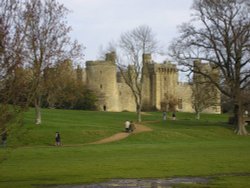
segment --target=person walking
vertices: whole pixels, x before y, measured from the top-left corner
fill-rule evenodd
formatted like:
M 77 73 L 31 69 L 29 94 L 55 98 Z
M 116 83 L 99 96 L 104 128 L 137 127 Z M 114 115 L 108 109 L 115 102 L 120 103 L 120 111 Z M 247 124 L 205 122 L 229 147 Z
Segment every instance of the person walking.
M 7 130 L 5 130 L 2 134 L 2 146 L 5 147 L 6 147 L 7 141 Z
M 245 110 L 245 117 L 248 117 L 249 113 L 248 114 L 248 110 Z
M 174 111 L 172 115 L 172 120 L 176 120 L 176 115 Z
M 167 117 L 167 114 L 165 110 L 163 113 L 163 121 L 166 121 Z
M 61 145 L 61 141 L 60 134 L 59 132 L 56 132 L 55 139 L 55 144 L 56 146 L 60 146 Z
M 125 121 L 125 132 L 129 132 L 130 128 L 130 123 L 127 119 L 127 121 Z
M 130 132 L 133 132 L 136 128 L 134 123 L 133 122 L 132 120 L 130 123 Z

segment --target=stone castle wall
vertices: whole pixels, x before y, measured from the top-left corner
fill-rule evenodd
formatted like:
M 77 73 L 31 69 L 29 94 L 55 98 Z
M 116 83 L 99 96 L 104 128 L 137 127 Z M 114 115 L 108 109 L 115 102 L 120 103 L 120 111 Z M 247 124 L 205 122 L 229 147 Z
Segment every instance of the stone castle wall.
M 178 100 L 177 111 L 188 112 L 193 112 L 192 103 L 192 90 L 190 84 L 178 83 L 178 71 L 176 65 L 166 62 L 160 64 L 153 62 L 150 55 L 146 54 L 143 58 L 144 67 L 143 86 L 142 95 L 143 93 L 143 109 L 148 110 L 152 109 L 165 110 L 165 107 L 161 105 L 170 100 L 170 98 L 174 98 Z M 90 61 L 86 62 L 86 71 L 85 69 L 86 83 L 89 88 L 95 91 L 99 98 L 99 101 L 97 105 L 99 110 L 114 111 L 136 111 L 136 106 L 133 94 L 128 86 L 117 72 L 117 67 L 115 63 L 115 54 L 107 54 L 105 61 Z M 213 113 L 220 113 L 220 109 L 218 105 L 217 107 L 206 108 L 206 112 Z
M 177 101 L 178 100 L 177 110 L 183 112 L 192 112 L 195 110 L 192 107 L 192 102 L 191 104 L 192 98 L 192 90 L 190 84 L 186 83 L 178 83 L 176 89 L 176 96 L 178 97 Z
M 119 99 L 120 108 L 119 111 L 135 111 L 136 107 L 136 103 L 135 102 L 134 97 L 130 89 L 127 84 L 123 82 L 124 83 L 118 83 Z

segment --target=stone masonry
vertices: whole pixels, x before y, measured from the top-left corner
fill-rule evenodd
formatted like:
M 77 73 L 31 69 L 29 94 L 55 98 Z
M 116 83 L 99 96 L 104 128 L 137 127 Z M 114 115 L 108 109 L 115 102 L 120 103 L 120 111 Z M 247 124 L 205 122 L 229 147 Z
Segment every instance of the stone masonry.
M 178 70 L 175 64 L 169 63 L 171 62 L 156 63 L 152 60 L 150 54 L 143 54 L 144 71 L 143 80 L 143 110 L 168 110 L 168 104 L 170 100 L 175 100 L 179 103 L 175 106 L 177 111 L 189 112 L 193 112 L 194 110 L 191 103 L 192 91 L 191 86 L 187 83 L 178 83 Z M 136 104 L 132 93 L 127 85 L 117 71 L 117 66 L 115 63 L 115 53 L 110 53 L 106 55 L 106 60 L 88 61 L 86 62 L 85 77 L 86 83 L 90 89 L 94 90 L 99 99 L 97 106 L 99 111 L 136 111 Z M 221 113 L 220 105 L 219 104 L 204 110 L 209 113 Z M 220 100 L 219 93 L 216 100 Z

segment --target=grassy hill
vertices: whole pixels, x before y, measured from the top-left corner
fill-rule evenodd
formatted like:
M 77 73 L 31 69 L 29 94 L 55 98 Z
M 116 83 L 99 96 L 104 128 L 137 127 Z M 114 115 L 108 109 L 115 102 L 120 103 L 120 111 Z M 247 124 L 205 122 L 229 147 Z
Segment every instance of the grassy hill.
M 8 148 L 0 148 L 0 187 L 37 187 L 37 185 L 80 184 L 105 181 L 109 179 L 120 178 L 160 178 L 183 177 L 211 177 L 209 184 L 204 185 L 200 184 L 176 185 L 178 187 L 250 187 L 250 149 L 250 140 L 249 136 L 244 137 L 235 135 L 232 127 L 226 124 L 227 116 L 223 115 L 216 115 L 202 114 L 200 121 L 195 120 L 193 114 L 185 113 L 177 113 L 177 121 L 169 119 L 164 123 L 160 112 L 144 113 L 143 118 L 143 124 L 153 129 L 154 131 L 131 135 L 125 139 L 117 142 L 97 145 L 88 145 L 88 143 L 110 136 L 124 130 L 124 120 L 136 120 L 136 114 L 127 112 L 118 113 L 106 112 L 93 112 L 47 109 L 42 110 L 43 124 L 40 126 L 34 125 L 34 113 L 32 109 L 24 115 L 24 124 L 20 127 L 14 126 L 8 139 Z M 56 130 L 61 133 L 63 147 L 54 147 L 54 138 Z

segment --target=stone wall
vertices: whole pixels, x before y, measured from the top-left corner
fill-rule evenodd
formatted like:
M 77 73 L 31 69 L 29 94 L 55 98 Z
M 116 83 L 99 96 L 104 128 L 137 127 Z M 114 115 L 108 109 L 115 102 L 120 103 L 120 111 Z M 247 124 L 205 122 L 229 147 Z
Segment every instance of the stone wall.
M 127 84 L 123 82 L 124 83 L 118 83 L 119 98 L 120 106 L 120 110 L 118 111 L 136 111 L 136 105 L 135 100 L 130 88 L 129 88 Z
M 192 90 L 190 84 L 186 83 L 178 83 L 176 89 L 176 96 L 178 97 L 177 101 L 178 99 L 177 111 L 184 112 L 194 112 L 194 109 L 192 107 Z
M 192 105 L 192 90 L 190 85 L 186 83 L 178 83 L 178 73 L 176 65 L 166 62 L 159 64 L 152 61 L 150 53 L 143 56 L 144 70 L 143 71 L 145 74 L 143 80 L 143 88 L 142 92 L 143 96 L 143 109 L 149 110 L 151 109 L 164 110 L 162 104 L 173 98 L 178 101 L 177 109 L 175 110 L 185 112 L 194 112 Z M 90 61 L 86 62 L 86 68 L 84 77 L 89 88 L 96 92 L 99 98 L 98 106 L 99 110 L 116 111 L 136 111 L 136 106 L 133 94 L 119 73 L 117 73 L 117 67 L 115 63 L 115 54 L 107 54 L 105 61 Z M 211 107 L 205 110 L 205 112 L 214 113 L 220 113 L 220 107 L 218 104 L 217 106 Z M 220 99 L 220 95 L 218 91 L 216 94 L 218 96 L 217 100 L 219 105 Z M 207 70 L 208 65 L 204 64 Z

